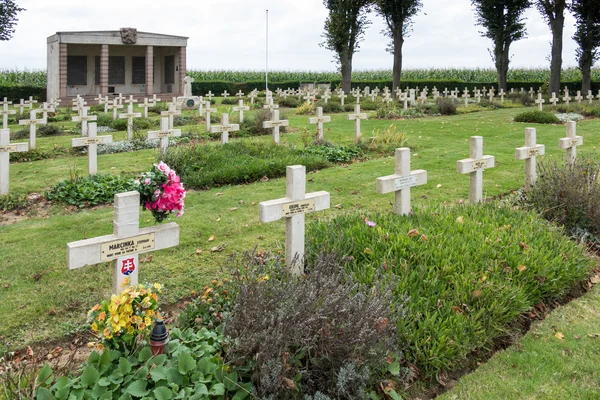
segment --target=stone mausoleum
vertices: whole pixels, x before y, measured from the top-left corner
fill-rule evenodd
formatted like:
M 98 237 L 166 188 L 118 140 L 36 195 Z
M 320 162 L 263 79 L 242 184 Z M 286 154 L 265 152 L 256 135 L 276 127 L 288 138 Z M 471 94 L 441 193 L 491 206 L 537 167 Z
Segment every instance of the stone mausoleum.
M 169 100 L 173 97 L 183 95 L 186 72 L 186 50 L 188 37 L 143 32 L 139 32 L 133 28 L 124 28 L 115 31 L 58 32 L 47 39 L 47 98 L 60 98 L 64 105 L 72 98 L 78 95 L 91 99 L 100 94 L 107 96 L 122 94 L 127 96 L 132 95 L 137 98 L 151 96 L 155 94 L 163 100 Z

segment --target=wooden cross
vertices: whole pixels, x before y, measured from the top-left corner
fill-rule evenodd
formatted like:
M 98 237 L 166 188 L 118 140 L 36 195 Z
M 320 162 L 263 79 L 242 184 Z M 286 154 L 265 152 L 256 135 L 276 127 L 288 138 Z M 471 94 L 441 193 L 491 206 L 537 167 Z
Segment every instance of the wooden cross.
M 331 122 L 331 117 L 329 116 L 323 116 L 323 108 L 321 107 L 317 107 L 316 114 L 316 118 L 309 118 L 309 124 L 317 124 L 317 141 L 320 141 L 319 142 L 323 140 L 323 123 L 327 123 Z
M 240 89 L 236 94 L 237 97 L 241 99 L 243 96 L 244 98 L 244 94 Z
M 567 166 L 574 166 L 577 156 L 577 147 L 583 145 L 583 137 L 577 135 L 576 133 L 577 129 L 576 122 L 572 121 L 568 121 L 566 124 L 567 128 L 567 137 L 565 138 L 559 139 L 559 147 L 566 150 L 567 154 Z
M 538 94 L 538 99 L 534 101 L 537 105 L 538 103 L 539 111 L 543 111 L 543 104 L 545 103 L 545 99 L 542 98 L 542 93 Z
M 112 135 L 101 136 L 97 136 L 97 123 L 94 122 L 89 124 L 88 135 L 84 138 L 76 138 L 72 139 L 72 147 L 87 147 L 88 157 L 88 171 L 89 175 L 93 175 L 97 174 L 98 170 L 97 165 L 97 144 L 107 144 L 113 142 Z
M 563 100 L 566 104 L 568 106 L 570 102 L 571 98 L 569 95 L 569 91 L 567 87 L 566 86 L 564 91 L 565 97 L 564 96 Z
M 211 113 L 213 112 L 217 112 L 217 109 L 215 108 L 211 108 L 211 104 L 210 101 L 205 102 L 205 104 L 206 107 L 204 111 L 205 111 L 206 127 L 206 130 L 209 131 L 211 130 Z
M 70 270 L 106 262 L 113 261 L 112 286 L 112 293 L 117 295 L 121 293 L 125 286 L 134 286 L 138 284 L 139 264 L 137 255 L 149 252 L 174 247 L 179 244 L 179 227 L 175 222 L 139 229 L 140 211 L 140 194 L 134 191 L 114 195 L 114 205 L 113 234 L 69 243 L 67 245 L 67 266 Z
M 349 114 L 348 116 L 348 120 L 351 120 L 355 121 L 355 136 L 354 134 L 355 143 L 359 143 L 361 139 L 362 134 L 361 131 L 361 120 L 365 120 L 368 119 L 368 115 L 365 113 L 361 113 L 360 104 L 356 104 L 355 107 L 354 114 Z
M 239 124 L 229 124 L 229 115 L 225 112 L 221 117 L 221 125 L 211 126 L 211 133 L 221 133 L 221 143 L 224 144 L 228 143 L 229 139 L 229 132 L 233 132 L 241 130 Z
M 80 122 L 81 124 L 81 133 L 83 137 L 88 136 L 88 122 L 91 121 L 96 121 L 97 119 L 96 115 L 88 116 L 88 113 L 89 107 L 82 107 L 81 112 L 79 115 L 72 117 L 72 121 L 75 122 Z
M 395 174 L 383 177 L 377 179 L 377 193 L 384 194 L 395 192 L 395 197 L 394 212 L 399 215 L 408 215 L 411 211 L 411 206 L 410 187 L 425 185 L 427 182 L 427 171 L 423 170 L 419 170 L 411 171 L 410 150 L 409 148 L 399 148 L 395 150 L 396 165 L 395 163 Z
M 577 91 L 577 95 L 574 99 L 578 101 L 578 104 L 581 104 L 581 102 L 583 99 L 583 97 L 581 95 L 581 91 Z
M 174 117 L 177 116 L 181 115 L 181 111 L 177 110 L 177 108 L 175 104 L 171 103 L 169 105 L 168 111 L 161 111 L 161 116 L 166 117 L 164 116 L 168 117 L 169 123 L 169 129 L 173 129 L 174 127 Z
M 472 136 L 470 140 L 471 144 L 470 149 L 470 159 L 459 160 L 457 163 L 457 169 L 460 174 L 470 174 L 470 197 L 471 203 L 478 203 L 482 201 L 483 183 L 483 171 L 486 169 L 495 167 L 495 158 L 489 155 L 483 156 L 483 137 L 479 136 Z
M 468 99 L 471 97 L 469 93 L 468 88 L 465 88 L 462 96 L 464 99 L 465 103 L 465 107 L 469 106 L 468 105 Z
M 130 94 L 129 99 L 125 99 L 124 102 L 124 103 L 129 104 L 134 103 L 138 103 L 138 100 L 134 99 L 132 94 L 131 96 Z
M 28 143 L 18 143 L 10 144 L 10 129 L 2 129 L 0 132 L 0 196 L 7 195 L 9 192 L 9 181 L 10 153 L 15 152 L 28 152 Z
M 536 128 L 526 128 L 525 139 L 525 147 L 516 148 L 515 154 L 516 160 L 525 160 L 525 190 L 529 192 L 537 180 L 536 165 L 536 157 L 545 154 L 545 146 L 536 144 Z
M 36 110 L 30 110 L 30 119 L 19 120 L 19 125 L 30 125 L 30 141 L 29 145 L 30 149 L 36 149 L 36 128 L 39 123 L 43 125 L 47 123 L 47 119 L 37 119 L 37 114 Z
M 550 101 L 552 104 L 553 108 L 555 108 L 559 99 L 556 97 L 556 93 L 554 92 L 552 92 L 552 98 L 551 96 Z
M 227 98 L 230 94 L 225 90 L 221 95 L 222 97 Z
M 330 193 L 323 191 L 312 193 L 306 193 L 306 167 L 299 165 L 286 167 L 286 197 L 279 199 L 259 203 L 259 218 L 261 222 L 267 223 L 286 218 L 286 232 L 285 261 L 288 272 L 295 276 L 303 275 L 304 270 L 305 238 L 305 214 L 330 209 Z
M 133 112 L 133 103 L 130 102 L 128 105 L 128 109 L 127 113 L 125 113 L 119 114 L 119 118 L 122 119 L 127 119 L 127 136 L 130 141 L 133 137 L 133 119 L 136 118 L 141 118 L 142 114 L 137 112 Z
M 24 104 L 31 110 L 33 109 L 33 105 L 37 103 L 38 103 L 38 101 L 33 99 L 33 96 L 29 96 L 29 100 L 25 101 Z
M 114 98 L 111 105 L 109 105 L 105 108 L 110 109 L 113 111 L 113 120 L 116 120 L 117 118 L 118 110 L 123 108 L 124 106 L 118 103 L 118 99 Z
M 588 99 L 588 104 L 591 105 L 594 99 L 594 96 L 592 90 L 588 90 L 588 95 L 586 97 L 587 101 Z
M 239 99 L 238 104 L 238 106 L 233 108 L 232 110 L 235 112 L 239 112 L 239 120 L 240 124 L 244 122 L 244 111 L 249 111 L 250 109 L 250 107 L 248 106 L 244 106 L 244 101 L 243 99 Z
M 273 110 L 273 117 L 271 121 L 263 121 L 263 129 L 272 129 L 273 141 L 279 145 L 280 139 L 280 127 L 285 127 L 289 126 L 289 120 L 280 120 L 280 114 L 279 110 Z
M 338 94 L 338 96 L 341 102 L 341 106 L 343 107 L 345 102 L 345 98 L 349 97 L 343 92 L 345 91 L 341 90 L 340 91 Z
M 3 107 L 3 108 L 0 112 L 0 113 L 3 117 L 3 125 L 2 129 L 8 129 L 8 115 L 14 115 L 16 114 L 16 110 L 9 110 L 9 105 L 13 102 L 9 102 L 6 97 L 4 97 L 4 101 L 0 103 Z
M 165 156 L 167 152 L 169 144 L 169 137 L 181 137 L 181 129 L 173 129 L 169 128 L 169 119 L 166 117 L 162 117 L 160 124 L 160 131 L 148 131 L 148 139 L 160 139 L 159 153 L 161 158 Z
M 209 91 L 208 93 L 207 93 L 205 97 L 208 97 L 210 103 L 211 101 L 212 103 L 212 97 L 214 97 L 214 96 L 210 90 Z

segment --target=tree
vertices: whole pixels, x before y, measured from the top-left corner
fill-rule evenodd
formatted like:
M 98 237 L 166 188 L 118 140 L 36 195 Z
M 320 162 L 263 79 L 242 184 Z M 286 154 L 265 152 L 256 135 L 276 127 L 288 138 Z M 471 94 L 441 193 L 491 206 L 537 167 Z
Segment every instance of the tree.
M 600 47 L 600 3 L 596 0 L 573 0 L 571 8 L 576 20 L 576 32 L 573 38 L 579 46 L 576 52 L 576 56 L 582 75 L 582 93 L 587 93 L 591 86 L 591 68 L 598 59 L 600 55 L 598 51 Z
M 351 89 L 352 64 L 353 56 L 359 49 L 359 44 L 363 37 L 366 27 L 371 24 L 367 17 L 370 7 L 371 0 L 323 0 L 325 7 L 329 10 L 329 14 L 325 22 L 325 31 L 323 35 L 326 41 L 320 45 L 335 53 L 335 58 L 340 67 L 342 78 L 342 89 L 348 93 Z
M 494 49 L 490 52 L 498 73 L 499 88 L 507 91 L 507 77 L 510 59 L 509 49 L 512 43 L 524 38 L 526 34 L 525 24 L 523 22 L 523 14 L 531 5 L 530 0 L 471 0 L 477 15 L 477 24 L 485 28 L 485 31 L 479 33 L 484 37 L 488 37 L 493 41 Z
M 407 37 L 412 26 L 412 19 L 422 8 L 422 0 L 374 0 L 377 12 L 384 18 L 387 26 L 385 33 L 391 40 L 388 50 L 394 55 L 393 68 L 393 92 L 400 86 L 403 59 L 402 52 L 405 37 Z
M 10 40 L 15 30 L 14 27 L 18 20 L 16 17 L 17 13 L 25 10 L 25 9 L 18 7 L 13 0 L 0 0 L 0 40 L 5 41 Z
M 564 25 L 565 19 L 564 12 L 567 7 L 567 0 L 536 0 L 536 5 L 539 11 L 549 26 L 551 30 L 553 38 L 552 43 L 551 56 L 550 79 L 548 91 L 548 95 L 554 93 L 558 94 L 560 90 L 562 63 L 563 35 Z

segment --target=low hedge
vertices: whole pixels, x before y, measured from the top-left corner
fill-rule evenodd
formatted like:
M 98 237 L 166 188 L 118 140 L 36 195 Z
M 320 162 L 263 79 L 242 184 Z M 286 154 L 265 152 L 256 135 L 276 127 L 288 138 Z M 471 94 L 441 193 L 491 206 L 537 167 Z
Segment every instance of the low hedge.
M 19 103 L 20 99 L 27 99 L 31 96 L 40 103 L 46 101 L 46 87 L 30 86 L 8 86 L 2 85 L 0 88 L 0 99 L 6 98 L 14 103 Z

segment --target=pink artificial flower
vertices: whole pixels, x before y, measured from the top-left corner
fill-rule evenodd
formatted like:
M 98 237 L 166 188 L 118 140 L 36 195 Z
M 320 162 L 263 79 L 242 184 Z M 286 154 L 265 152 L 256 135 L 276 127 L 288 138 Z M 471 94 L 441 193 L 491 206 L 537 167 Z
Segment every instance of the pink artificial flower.
M 152 181 L 148 178 L 147 177 L 144 181 L 144 184 L 149 185 L 151 182 Z
M 365 222 L 367 226 L 371 227 L 375 227 L 376 225 L 376 223 L 368 220 L 367 218 L 365 221 Z
M 161 161 L 158 165 L 157 167 L 158 169 L 166 174 L 169 174 L 170 170 L 171 171 L 168 165 Z

